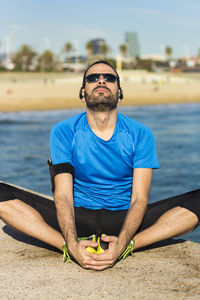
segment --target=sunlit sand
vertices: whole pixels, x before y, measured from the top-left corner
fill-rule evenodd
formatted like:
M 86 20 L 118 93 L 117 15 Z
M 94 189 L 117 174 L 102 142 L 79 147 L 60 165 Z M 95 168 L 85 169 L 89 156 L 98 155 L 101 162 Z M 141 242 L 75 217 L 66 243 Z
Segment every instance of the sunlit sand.
M 82 82 L 82 74 L 70 73 L 0 73 L 0 112 L 10 111 L 33 110 L 45 110 L 60 109 L 84 107 L 84 104 L 81 103 L 78 96 L 80 87 Z M 200 76 L 188 74 L 174 74 L 168 73 L 162 74 L 154 73 L 150 73 L 143 71 L 122 71 L 120 74 L 121 80 L 121 84 L 124 94 L 124 98 L 120 105 L 148 105 L 172 103 L 200 102 Z

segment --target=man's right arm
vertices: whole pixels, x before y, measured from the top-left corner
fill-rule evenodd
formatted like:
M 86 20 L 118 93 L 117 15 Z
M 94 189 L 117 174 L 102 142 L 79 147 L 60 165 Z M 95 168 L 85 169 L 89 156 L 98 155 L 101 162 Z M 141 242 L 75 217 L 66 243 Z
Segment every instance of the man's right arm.
M 66 241 L 67 247 L 69 251 L 78 263 L 84 268 L 88 261 L 88 257 L 86 254 L 86 250 L 87 246 L 94 247 L 98 244 L 91 241 L 85 241 L 77 242 L 77 237 L 75 221 L 74 205 L 73 196 L 73 178 L 71 174 L 67 173 L 62 173 L 55 176 L 55 185 L 54 198 L 56 209 L 58 221 L 60 227 L 65 241 Z
M 68 249 L 71 250 L 75 247 L 76 247 L 77 241 L 77 237 L 75 225 L 74 207 L 73 200 L 73 178 L 71 174 L 69 173 L 62 173 L 55 176 L 55 185 L 54 198 L 56 209 L 58 221 L 60 227 L 65 240 L 67 243 Z

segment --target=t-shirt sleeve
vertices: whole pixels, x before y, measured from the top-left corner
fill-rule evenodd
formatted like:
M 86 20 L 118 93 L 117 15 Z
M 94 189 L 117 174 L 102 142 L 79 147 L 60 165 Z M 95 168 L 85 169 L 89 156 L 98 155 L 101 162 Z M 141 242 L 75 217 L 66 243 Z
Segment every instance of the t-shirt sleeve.
M 61 126 L 60 124 L 56 124 L 52 129 L 50 136 L 50 148 L 52 164 L 69 163 L 72 165 L 72 154 L 71 152 L 73 137 L 72 133 L 69 128 Z
M 154 136 L 152 132 L 149 128 L 145 127 L 141 129 L 135 145 L 135 148 L 133 162 L 133 168 L 159 168 L 159 164 L 155 145 L 155 140 Z

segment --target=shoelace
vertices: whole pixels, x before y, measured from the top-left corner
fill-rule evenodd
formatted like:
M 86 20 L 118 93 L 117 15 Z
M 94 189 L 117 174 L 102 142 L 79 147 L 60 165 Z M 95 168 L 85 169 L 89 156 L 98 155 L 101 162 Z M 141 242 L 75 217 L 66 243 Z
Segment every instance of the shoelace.
M 69 253 L 67 249 L 66 242 L 64 242 L 63 247 L 63 262 L 64 262 L 68 259 L 71 264 L 72 262 L 72 260 Z
M 131 240 L 124 251 L 120 256 L 118 259 L 119 260 L 123 259 L 123 260 L 127 258 L 127 256 L 132 255 L 130 256 L 134 256 L 134 254 L 133 250 L 135 242 L 134 239 L 131 239 Z

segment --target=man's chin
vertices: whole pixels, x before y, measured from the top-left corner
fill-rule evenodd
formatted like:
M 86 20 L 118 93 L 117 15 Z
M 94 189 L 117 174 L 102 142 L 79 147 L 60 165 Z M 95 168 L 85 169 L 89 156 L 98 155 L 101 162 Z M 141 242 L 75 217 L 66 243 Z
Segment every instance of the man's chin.
M 117 105 L 117 102 L 116 104 L 104 103 L 86 103 L 88 109 L 92 110 L 90 111 L 101 112 L 106 112 L 111 111 L 115 109 L 116 109 Z
M 114 110 L 117 106 L 118 100 L 117 96 L 112 95 L 108 97 L 102 96 L 95 97 L 91 97 L 86 94 L 85 97 L 87 108 L 91 110 L 92 111 L 106 112 Z

